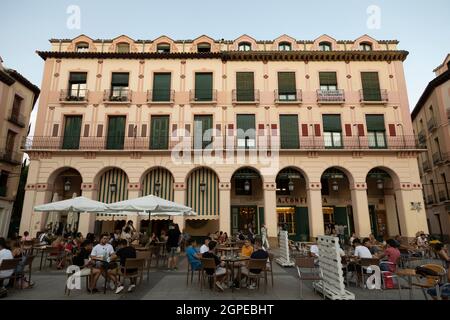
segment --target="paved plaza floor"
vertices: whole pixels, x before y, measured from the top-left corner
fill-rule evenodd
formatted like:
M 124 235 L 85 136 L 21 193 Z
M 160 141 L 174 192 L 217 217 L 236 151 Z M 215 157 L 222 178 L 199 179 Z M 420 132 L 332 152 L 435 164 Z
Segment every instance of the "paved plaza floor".
M 122 293 L 116 294 L 108 287 L 106 294 L 103 293 L 104 278 L 100 278 L 97 287 L 101 292 L 90 294 L 86 291 L 84 278 L 81 280 L 82 290 L 72 290 L 69 297 L 64 293 L 66 278 L 65 271 L 47 267 L 40 272 L 36 266 L 31 278 L 35 284 L 33 288 L 27 289 L 10 289 L 6 298 L 2 299 L 17 299 L 72 300 L 77 299 L 122 300 L 207 300 L 211 299 L 248 300 L 300 300 L 300 287 L 296 267 L 282 267 L 274 262 L 274 286 L 272 287 L 269 274 L 269 283 L 265 294 L 263 282 L 260 289 L 253 290 L 242 288 L 233 292 L 226 288 L 224 292 L 212 291 L 206 287 L 201 292 L 196 276 L 193 284 L 186 285 L 187 259 L 183 254 L 180 258 L 178 271 L 167 271 L 162 266 L 158 269 L 152 268 L 149 277 L 145 275 L 142 283 L 132 292 L 128 294 L 126 285 Z M 373 290 L 357 288 L 354 285 L 346 288 L 350 292 L 354 293 L 357 300 L 400 300 L 398 289 L 380 290 Z M 305 282 L 303 293 L 303 299 L 314 300 L 320 300 L 323 296 L 313 291 L 311 283 Z M 410 300 L 410 292 L 405 279 L 400 282 L 404 288 L 400 291 L 402 300 Z M 412 289 L 412 296 L 413 300 L 425 300 L 424 295 L 420 289 Z

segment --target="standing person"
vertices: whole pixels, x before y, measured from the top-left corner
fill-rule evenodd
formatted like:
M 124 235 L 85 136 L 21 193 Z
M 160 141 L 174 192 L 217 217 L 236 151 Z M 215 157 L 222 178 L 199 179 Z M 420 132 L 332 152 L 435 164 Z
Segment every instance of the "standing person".
M 261 229 L 262 245 L 266 250 L 268 250 L 270 246 L 267 238 L 267 229 L 265 225 L 266 224 L 262 224 Z
M 180 242 L 181 234 L 181 233 L 177 224 L 173 225 L 173 224 L 169 226 L 168 237 L 166 245 L 167 250 L 169 254 L 168 261 L 168 270 L 177 270 L 178 250 Z
M 13 255 L 12 253 L 7 246 L 5 238 L 0 238 L 0 266 L 2 262 L 2 260 L 6 260 L 13 259 Z M 6 270 L 0 271 L 0 291 L 1 289 L 5 290 L 4 285 L 4 280 L 1 278 L 6 278 L 11 276 L 13 274 L 14 270 L 15 269 L 10 269 L 12 270 Z
M 136 231 L 136 230 L 133 224 L 133 221 L 131 220 L 130 219 L 122 229 L 122 233 L 125 229 L 125 228 L 129 227 L 130 228 L 130 232 L 132 236 Z
M 125 239 L 126 240 L 130 243 L 131 243 L 132 236 L 131 229 L 129 226 L 126 226 L 123 230 L 121 235 L 121 239 Z

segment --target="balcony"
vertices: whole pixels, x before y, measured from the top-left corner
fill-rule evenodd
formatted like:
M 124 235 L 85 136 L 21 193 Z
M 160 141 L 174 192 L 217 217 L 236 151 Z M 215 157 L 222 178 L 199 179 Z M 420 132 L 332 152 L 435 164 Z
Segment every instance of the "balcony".
M 418 134 L 418 138 L 419 144 L 427 146 L 426 145 L 426 138 L 425 134 L 423 130 L 421 130 Z
M 430 132 L 436 129 L 437 128 L 437 124 L 435 119 L 434 118 L 430 118 L 432 119 L 429 119 L 427 123 L 427 127 Z
M 190 90 L 189 93 L 189 100 L 191 104 L 213 104 L 217 102 L 217 90 L 213 89 L 214 90 L 208 90 L 196 89 L 194 90 Z
M 345 102 L 344 90 L 317 90 L 317 102 L 320 104 L 341 104 Z
M 131 102 L 131 90 L 130 90 L 126 88 L 112 88 L 114 89 L 106 90 L 104 92 L 104 102 L 122 104 Z
M 9 150 L 4 149 L 0 149 L 0 161 L 8 163 L 14 165 L 18 165 L 22 164 L 23 156 L 24 155 L 20 152 L 17 152 Z
M 21 114 L 12 113 L 9 118 L 8 121 L 15 124 L 16 125 L 20 127 L 25 128 L 26 126 L 25 120 L 25 116 Z
M 69 90 L 61 90 L 60 93 L 60 102 L 63 103 L 78 103 L 82 104 L 87 103 L 88 99 L 88 90 L 86 89 L 71 89 L 73 90 L 67 89 Z
M 302 102 L 302 92 L 301 90 L 297 90 L 289 92 L 277 90 L 274 90 L 274 100 L 276 104 L 298 104 Z
M 437 152 L 433 153 L 432 158 L 434 166 L 435 165 L 442 164 L 443 162 L 440 152 Z
M 360 102 L 364 104 L 386 104 L 388 101 L 388 94 L 386 89 L 377 90 L 373 90 L 361 89 L 360 92 Z
M 172 104 L 174 103 L 174 99 L 175 91 L 173 90 L 148 90 L 147 93 L 147 103 L 158 104 Z
M 446 192 L 447 191 L 441 190 L 438 193 L 439 197 L 439 201 L 442 202 L 446 201 L 448 200 L 448 196 Z
M 426 160 L 422 162 L 422 165 L 424 172 L 428 172 L 431 171 L 431 167 L 429 162 L 430 161 Z
M 232 92 L 232 103 L 235 104 L 259 104 L 260 99 L 259 94 L 259 90 L 251 90 L 237 89 L 233 89 Z

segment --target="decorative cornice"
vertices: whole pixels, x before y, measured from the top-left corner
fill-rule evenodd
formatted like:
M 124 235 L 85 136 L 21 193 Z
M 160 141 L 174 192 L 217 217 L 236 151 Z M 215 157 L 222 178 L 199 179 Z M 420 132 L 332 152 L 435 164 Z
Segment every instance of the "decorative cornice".
M 178 183 L 180 182 L 175 182 L 174 185 L 174 190 L 186 190 L 186 186 L 184 182 Z
M 263 184 L 263 189 L 269 191 L 276 191 L 276 183 L 274 182 L 268 182 Z
M 93 183 L 82 183 L 81 188 L 81 190 L 85 191 L 89 191 L 96 190 L 96 185 Z
M 128 183 L 128 190 L 141 190 L 142 185 L 139 183 Z
M 350 185 L 350 190 L 365 190 L 367 189 L 367 185 L 366 182 L 355 182 L 351 187 Z
M 225 183 L 220 183 L 219 186 L 219 190 L 231 190 L 231 183 L 229 182 L 223 182 Z
M 321 183 L 319 182 L 310 182 L 307 187 L 307 190 L 321 190 Z

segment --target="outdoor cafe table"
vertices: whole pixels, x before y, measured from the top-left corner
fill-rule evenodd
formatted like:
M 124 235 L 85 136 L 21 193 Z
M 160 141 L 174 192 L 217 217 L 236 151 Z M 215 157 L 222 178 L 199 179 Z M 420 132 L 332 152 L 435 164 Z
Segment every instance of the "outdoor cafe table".
M 40 245 L 42 246 L 34 246 L 33 249 L 39 251 L 40 251 L 41 255 L 40 264 L 39 270 L 41 271 L 42 269 L 42 265 L 45 252 L 48 251 L 49 246 L 45 245 Z
M 222 247 L 217 247 L 216 250 L 218 252 L 222 252 L 224 256 L 227 256 L 232 255 L 235 253 L 233 252 L 237 252 L 241 249 L 238 247 L 224 247 L 220 246 Z
M 100 262 L 100 268 L 101 272 L 105 279 L 104 286 L 104 294 L 106 294 L 107 285 L 108 281 L 108 272 L 110 264 L 118 262 L 115 260 L 117 259 L 110 260 L 109 262 L 104 260 L 104 258 L 100 256 L 96 257 L 95 256 L 91 256 L 91 259 L 96 262 Z M 97 268 L 97 266 L 94 267 Z
M 416 272 L 415 269 L 400 269 L 395 273 L 400 277 L 407 277 L 408 279 L 409 290 L 410 294 L 409 299 L 412 300 L 413 300 L 412 281 L 412 277 L 416 276 Z
M 232 290 L 233 293 L 234 291 L 234 271 L 235 263 L 239 263 L 244 261 L 248 261 L 250 258 L 251 257 L 244 256 L 238 255 L 240 256 L 226 256 L 222 257 L 222 261 L 224 261 L 231 272 L 231 278 L 233 282 L 233 285 L 231 286 Z M 238 278 L 240 282 L 241 274 L 241 269 L 239 265 L 238 272 Z

